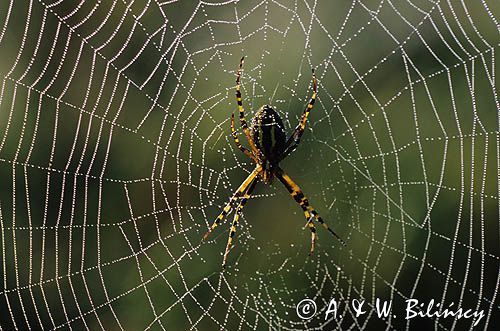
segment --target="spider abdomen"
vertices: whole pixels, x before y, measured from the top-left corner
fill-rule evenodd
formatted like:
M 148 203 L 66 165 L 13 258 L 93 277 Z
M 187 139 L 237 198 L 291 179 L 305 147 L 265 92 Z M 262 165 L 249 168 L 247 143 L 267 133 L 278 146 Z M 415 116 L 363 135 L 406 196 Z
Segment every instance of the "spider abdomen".
M 270 164 L 277 164 L 281 159 L 282 154 L 283 154 L 286 142 L 286 134 L 282 119 L 276 111 L 270 105 L 265 105 L 261 107 L 253 118 L 251 127 L 253 140 L 256 146 L 262 153 Z

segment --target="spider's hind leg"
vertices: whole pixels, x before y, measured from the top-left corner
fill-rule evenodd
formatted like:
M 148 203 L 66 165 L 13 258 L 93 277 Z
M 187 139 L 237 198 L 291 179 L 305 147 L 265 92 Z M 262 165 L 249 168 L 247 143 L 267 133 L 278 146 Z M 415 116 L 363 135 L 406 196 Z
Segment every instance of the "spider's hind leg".
M 249 150 L 242 146 L 241 142 L 239 140 L 234 124 L 234 112 L 231 117 L 231 133 L 237 147 L 246 155 L 255 162 L 258 163 L 258 161 L 257 159 Z
M 252 152 L 256 158 L 259 158 L 260 154 L 251 136 L 250 129 L 248 126 L 245 115 L 245 111 L 243 106 L 241 90 L 241 74 L 244 61 L 244 57 L 242 57 L 240 61 L 239 67 L 237 71 L 236 86 L 236 98 L 239 112 L 240 124 L 250 146 Z
M 315 103 L 317 95 L 317 83 L 315 74 L 313 68 L 312 73 L 313 93 L 309 102 L 305 109 L 299 122 L 294 130 L 292 134 L 287 141 L 285 146 L 285 150 L 281 158 L 283 159 L 296 149 L 300 142 L 301 136 L 303 135 L 309 114 L 313 107 Z

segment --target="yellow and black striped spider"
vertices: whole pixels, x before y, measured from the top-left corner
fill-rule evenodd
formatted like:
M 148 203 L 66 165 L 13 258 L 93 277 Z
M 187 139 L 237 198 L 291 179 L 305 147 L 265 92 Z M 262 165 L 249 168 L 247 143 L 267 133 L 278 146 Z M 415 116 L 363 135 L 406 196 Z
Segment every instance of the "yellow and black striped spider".
M 294 199 L 302 208 L 307 221 L 306 226 L 311 230 L 311 246 L 309 255 L 313 253 L 317 236 L 315 227 L 313 223 L 313 218 L 345 245 L 343 241 L 323 220 L 309 202 L 298 185 L 280 168 L 279 163 L 297 147 L 304 131 L 308 116 L 316 100 L 317 90 L 316 78 L 313 70 L 312 80 L 313 84 L 313 94 L 298 124 L 290 137 L 286 141 L 286 134 L 282 120 L 277 112 L 269 105 L 262 106 L 252 120 L 251 128 L 248 127 L 245 117 L 240 88 L 240 80 L 244 57 L 240 61 L 236 81 L 236 96 L 239 112 L 240 124 L 250 146 L 251 151 L 243 147 L 239 140 L 234 127 L 234 112 L 231 119 L 231 130 L 232 136 L 238 148 L 246 155 L 256 163 L 256 167 L 235 192 L 203 238 L 205 240 L 209 235 L 230 212 L 236 207 L 223 260 L 222 266 L 225 267 L 228 254 L 235 234 L 241 211 L 259 180 L 269 184 L 273 176 L 277 177 L 284 185 Z

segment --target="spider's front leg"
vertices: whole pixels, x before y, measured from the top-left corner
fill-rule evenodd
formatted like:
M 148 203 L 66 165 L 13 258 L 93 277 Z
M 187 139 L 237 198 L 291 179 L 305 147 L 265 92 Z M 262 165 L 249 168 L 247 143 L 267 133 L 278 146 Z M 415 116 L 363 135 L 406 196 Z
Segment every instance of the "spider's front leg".
M 276 167 L 275 174 L 281 182 L 282 182 L 296 202 L 300 205 L 304 212 L 304 214 L 307 220 L 307 225 L 311 231 L 312 236 L 311 241 L 311 249 L 310 254 L 314 253 L 313 252 L 316 239 L 316 231 L 312 222 L 312 218 L 316 219 L 319 223 L 333 235 L 345 246 L 346 246 L 345 242 L 327 225 L 319 215 L 315 209 L 310 205 L 308 200 L 305 196 L 300 188 L 280 167 Z
M 207 232 L 203 237 L 203 240 L 206 240 L 210 234 L 219 224 L 232 209 L 233 209 L 234 205 L 239 199 L 246 191 L 249 186 L 256 180 L 256 176 L 262 171 L 262 168 L 258 165 L 243 182 L 240 186 L 234 193 L 231 197 L 229 201 L 225 206 L 222 211 L 215 220 L 210 228 Z
M 232 244 L 233 238 L 236 233 L 236 227 L 238 224 L 241 212 L 246 203 L 251 196 L 252 192 L 256 185 L 257 181 L 255 180 L 254 180 L 245 193 L 241 199 L 241 200 L 235 211 L 233 222 L 231 226 L 227 243 L 225 252 L 224 254 L 222 267 L 225 268 L 228 254 L 230 250 Z
M 301 119 L 290 137 L 287 141 L 285 145 L 285 150 L 282 155 L 281 159 L 283 159 L 291 153 L 297 147 L 300 142 L 301 137 L 304 131 L 307 122 L 308 116 L 314 105 L 317 95 L 317 83 L 315 73 L 313 68 L 312 73 L 313 89 L 313 93 L 309 102 L 303 113 Z

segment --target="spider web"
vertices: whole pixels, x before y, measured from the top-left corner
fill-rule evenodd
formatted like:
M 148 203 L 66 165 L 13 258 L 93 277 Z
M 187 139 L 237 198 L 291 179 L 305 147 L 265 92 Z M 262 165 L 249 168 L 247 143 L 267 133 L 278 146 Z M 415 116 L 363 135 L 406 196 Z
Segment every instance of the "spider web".
M 365 1 L 140 1 L 136 0 L 88 1 L 7 0 L 0 2 L 0 215 L 1 244 L 0 328 L 5 329 L 169 329 L 181 330 L 312 329 L 413 329 L 419 326 L 447 330 L 474 328 L 474 319 L 432 318 L 404 319 L 405 300 L 413 298 L 425 303 L 433 299 L 442 306 L 485 311 L 476 328 L 488 330 L 499 322 L 500 123 L 496 55 L 500 43 L 499 6 L 495 1 Z M 236 149 L 230 137 L 230 115 L 237 110 L 234 95 L 235 70 L 242 55 L 246 55 L 242 89 L 248 120 L 261 105 L 271 103 L 281 115 L 290 134 L 311 94 L 311 68 L 316 68 L 319 95 L 300 145 L 281 165 L 300 186 L 326 222 L 348 243 L 344 248 L 321 227 L 315 254 L 308 258 L 310 235 L 303 227 L 303 214 L 278 181 L 268 186 L 259 184 L 243 213 L 226 271 L 220 269 L 231 216 L 203 243 L 199 241 L 224 204 L 255 165 Z M 296 316 L 296 304 L 305 297 L 316 301 L 318 314 L 307 321 Z M 393 314 L 379 318 L 374 310 L 377 300 L 392 300 Z M 357 317 L 350 301 L 364 300 L 366 313 Z M 339 302 L 338 316 L 324 315 L 332 298 Z

